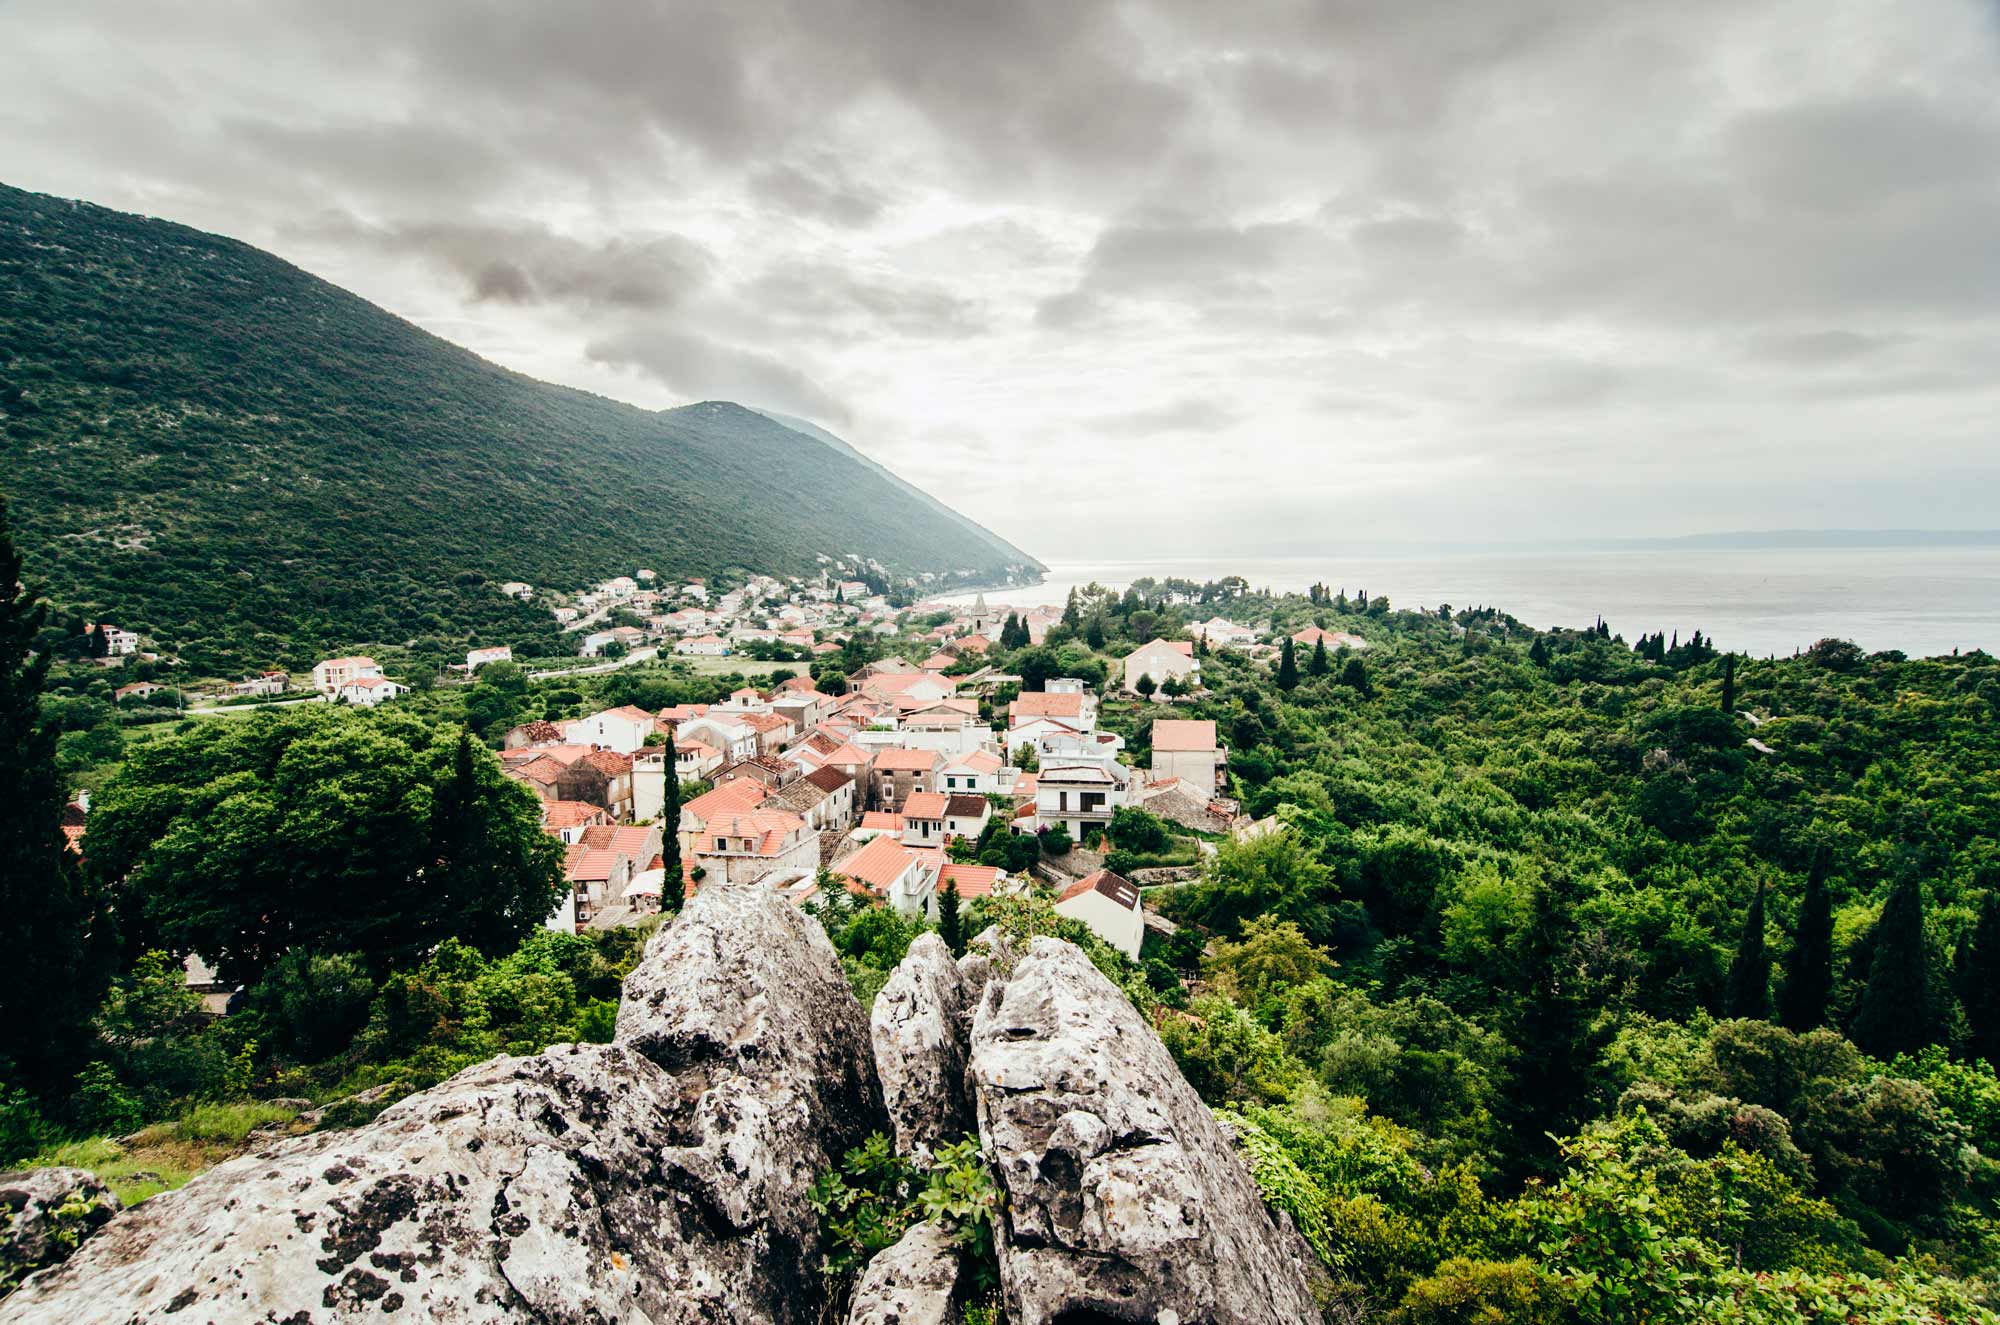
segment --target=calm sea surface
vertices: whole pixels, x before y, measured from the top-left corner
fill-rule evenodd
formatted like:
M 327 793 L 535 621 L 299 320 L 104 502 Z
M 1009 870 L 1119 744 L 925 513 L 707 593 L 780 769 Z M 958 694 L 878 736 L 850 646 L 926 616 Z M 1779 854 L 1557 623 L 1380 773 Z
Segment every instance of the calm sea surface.
M 1851 639 L 1869 650 L 1896 649 L 1917 657 L 1977 647 L 2000 653 L 2000 546 L 1953 548 L 1654 550 L 1458 554 L 1421 557 L 1362 557 L 1078 563 L 1052 564 L 1044 586 L 987 592 L 987 602 L 1014 606 L 1063 603 L 1071 587 L 1096 582 L 1121 589 L 1136 578 L 1177 576 L 1199 582 L 1237 573 L 1259 588 L 1299 590 L 1316 581 L 1353 593 L 1387 594 L 1396 608 L 1492 605 L 1536 627 L 1585 626 L 1600 616 L 1628 640 L 1655 629 L 1684 636 L 1697 627 L 1723 647 L 1758 655 L 1785 654 L 1829 635 Z

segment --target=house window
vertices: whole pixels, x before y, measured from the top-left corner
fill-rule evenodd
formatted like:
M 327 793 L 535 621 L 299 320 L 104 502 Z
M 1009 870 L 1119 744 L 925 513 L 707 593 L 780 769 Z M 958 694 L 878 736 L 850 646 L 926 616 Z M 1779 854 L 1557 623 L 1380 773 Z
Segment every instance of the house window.
M 722 852 L 727 850 L 727 840 L 724 838 L 717 838 L 715 844 L 715 851 Z

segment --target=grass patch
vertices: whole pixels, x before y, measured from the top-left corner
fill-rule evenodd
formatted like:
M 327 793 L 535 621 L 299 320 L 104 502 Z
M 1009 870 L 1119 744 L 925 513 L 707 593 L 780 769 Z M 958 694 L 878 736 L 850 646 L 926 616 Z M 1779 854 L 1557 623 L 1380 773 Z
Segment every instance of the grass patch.
M 305 1130 L 292 1109 L 256 1101 L 197 1105 L 178 1118 L 154 1124 L 122 1141 L 100 1136 L 69 1141 L 46 1149 L 22 1166 L 30 1168 L 69 1166 L 94 1172 L 126 1206 L 135 1205 L 163 1191 L 178 1188 L 203 1171 L 241 1153 L 253 1129 L 272 1124 L 294 1124 L 297 1131 Z

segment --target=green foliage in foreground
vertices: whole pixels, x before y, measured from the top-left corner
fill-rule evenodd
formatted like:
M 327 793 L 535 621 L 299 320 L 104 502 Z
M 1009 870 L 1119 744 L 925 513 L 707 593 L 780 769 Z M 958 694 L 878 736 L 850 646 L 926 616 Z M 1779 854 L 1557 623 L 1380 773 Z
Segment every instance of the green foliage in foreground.
M 0 473 L 34 476 L 14 489 L 21 544 L 64 608 L 145 631 L 165 651 L 212 672 L 291 663 L 372 643 L 405 644 L 441 661 L 472 643 L 512 643 L 520 653 L 570 652 L 544 607 L 498 593 L 508 579 L 569 590 L 645 566 L 670 574 L 816 573 L 818 554 L 861 553 L 897 572 L 974 570 L 987 577 L 1032 560 L 807 424 L 792 428 L 740 406 L 713 402 L 655 413 L 510 373 L 252 247 L 176 225 L 0 187 Z
M 962 1258 L 962 1296 L 988 1297 L 998 1285 L 994 1229 L 1003 1207 L 1003 1192 L 982 1161 L 979 1142 L 971 1136 L 941 1146 L 924 1162 L 897 1154 L 887 1136 L 877 1132 L 816 1178 L 807 1198 L 820 1219 L 821 1235 L 828 1249 L 820 1268 L 834 1286 L 836 1302 L 843 1301 L 858 1273 L 874 1255 L 892 1246 L 918 1221 L 934 1221 L 950 1235 Z
M 360 954 L 373 974 L 411 963 L 448 936 L 492 952 L 507 951 L 554 909 L 561 891 L 561 845 L 541 831 L 533 793 L 503 776 L 494 757 L 464 735 L 405 715 L 313 705 L 228 721 L 211 720 L 135 754 L 104 789 L 89 824 L 89 865 L 118 909 L 129 942 L 201 954 L 227 979 L 253 982 L 292 950 Z

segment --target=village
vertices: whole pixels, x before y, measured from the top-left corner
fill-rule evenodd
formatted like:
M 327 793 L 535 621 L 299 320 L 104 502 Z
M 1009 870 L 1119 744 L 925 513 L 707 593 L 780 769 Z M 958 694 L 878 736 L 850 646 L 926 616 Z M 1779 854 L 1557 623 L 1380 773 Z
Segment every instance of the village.
M 547 679 L 664 659 L 712 673 L 776 663 L 768 688 L 741 687 L 719 701 L 649 710 L 630 705 L 515 726 L 499 740 L 502 771 L 538 798 L 544 830 L 564 843 L 568 893 L 546 924 L 556 930 L 608 929 L 659 914 L 666 887 L 690 894 L 708 880 L 761 884 L 805 905 L 831 886 L 934 922 L 947 893 L 964 902 L 1051 885 L 1058 913 L 1082 922 L 1114 948 L 1136 958 L 1147 927 L 1172 927 L 1146 911 L 1140 885 L 1184 881 L 1195 868 L 1167 866 L 1131 880 L 1102 865 L 1108 830 L 1121 809 L 1142 810 L 1211 851 L 1214 839 L 1257 832 L 1228 793 L 1227 754 L 1212 720 L 1156 718 L 1142 760 L 1127 755 L 1125 738 L 1099 727 L 1100 704 L 1114 696 L 1174 705 L 1202 695 L 1202 656 L 1216 648 L 1274 661 L 1286 641 L 1218 615 L 1187 628 L 1189 638 L 1149 640 L 1115 661 L 1103 679 L 1013 676 L 986 659 L 1040 643 L 1065 619 L 1062 605 L 1003 611 L 976 597 L 898 603 L 845 560 L 808 579 L 752 575 L 726 590 L 641 569 L 568 594 L 507 581 L 499 592 L 546 607 L 576 648 L 570 659 L 536 659 L 528 677 Z M 262 671 L 206 696 L 211 703 L 247 705 L 323 702 L 371 708 L 410 694 L 373 656 L 323 658 L 298 685 L 286 671 Z M 436 683 L 467 684 L 487 665 L 518 662 L 507 645 L 473 648 Z M 1360 637 L 1310 626 L 1286 638 L 1296 650 L 1366 649 Z M 119 661 L 143 647 L 138 635 L 105 625 L 106 656 Z M 870 660 L 850 676 L 840 669 L 857 637 L 871 641 Z M 679 880 L 666 879 L 667 832 L 678 842 Z M 120 689 L 117 699 L 147 698 L 162 687 L 145 681 Z M 982 850 L 998 840 L 1019 839 L 1011 851 Z M 673 778 L 676 822 L 664 822 Z
M 654 649 L 685 659 L 721 659 L 745 652 L 817 662 L 820 677 L 793 675 L 766 689 L 739 688 L 720 701 L 650 711 L 630 705 L 507 730 L 499 753 L 505 772 L 540 799 L 544 829 L 565 843 L 569 894 L 548 925 L 560 929 L 608 928 L 659 913 L 665 888 L 690 893 L 711 879 L 774 888 L 802 905 L 830 886 L 935 921 L 947 892 L 964 901 L 1025 889 L 1034 878 L 1055 887 L 1057 912 L 1084 923 L 1114 948 L 1136 958 L 1147 926 L 1171 927 L 1144 911 L 1140 886 L 1102 866 L 1081 844 L 1101 841 L 1118 811 L 1131 806 L 1208 839 L 1250 829 L 1227 790 L 1227 755 L 1212 720 L 1156 719 L 1143 766 L 1126 757 L 1124 739 L 1098 726 L 1099 703 L 1114 693 L 1173 702 L 1201 694 L 1201 654 L 1218 647 L 1277 655 L 1258 631 L 1216 616 L 1194 628 L 1195 639 L 1154 639 L 1129 652 L 1097 690 L 1079 677 L 1048 677 L 1035 690 L 985 660 L 1010 645 L 1039 644 L 1064 615 L 1057 605 L 1003 613 L 984 602 L 921 602 L 899 610 L 862 580 L 831 577 L 802 587 L 762 576 L 714 595 L 702 580 L 661 588 L 651 571 L 612 579 L 554 610 L 566 623 L 586 630 L 579 652 L 586 656 Z M 315 692 L 359 705 L 377 704 L 401 691 L 370 658 L 345 656 L 314 668 Z M 847 676 L 832 669 L 851 637 L 862 632 L 908 644 Z M 1046 848 L 1009 854 L 1023 869 L 974 862 L 978 847 L 1004 834 Z M 1366 647 L 1358 638 L 1310 628 L 1292 638 L 1295 648 Z M 675 823 L 663 823 L 669 783 L 699 792 L 680 802 Z M 466 672 L 509 658 L 504 648 L 468 653 Z M 676 835 L 680 878 L 666 878 L 666 833 Z M 635 616 L 644 624 L 593 626 Z

